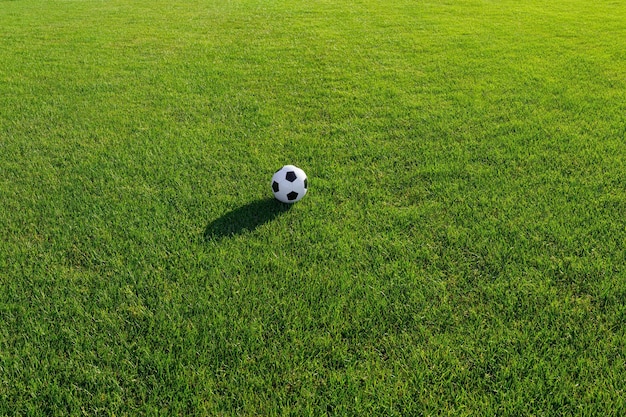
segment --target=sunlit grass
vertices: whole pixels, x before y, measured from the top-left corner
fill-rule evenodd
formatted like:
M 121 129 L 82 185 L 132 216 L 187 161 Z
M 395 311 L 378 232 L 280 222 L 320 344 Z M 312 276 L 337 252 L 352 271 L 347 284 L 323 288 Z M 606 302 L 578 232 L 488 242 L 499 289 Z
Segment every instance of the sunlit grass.
M 0 415 L 455 415 L 622 415 L 624 410 L 626 209 L 626 6 L 620 2 L 548 1 L 274 1 L 50 1 L 0 0 Z M 288 162 L 302 167 L 309 176 L 309 194 L 289 209 L 271 200 L 270 179 L 274 171 Z

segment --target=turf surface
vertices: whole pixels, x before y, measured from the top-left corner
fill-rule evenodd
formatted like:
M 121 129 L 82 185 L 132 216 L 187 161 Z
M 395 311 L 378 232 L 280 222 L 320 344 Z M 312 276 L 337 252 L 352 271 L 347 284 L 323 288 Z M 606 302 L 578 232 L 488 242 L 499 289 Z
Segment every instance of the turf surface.
M 447 1 L 155 0 L 0 0 L 0 415 L 383 415 L 623 415 L 626 411 L 626 121 L 626 3 L 620 1 L 466 0 Z M 309 176 L 309 194 L 290 209 L 272 200 L 269 180 L 276 169 L 288 163 L 300 166 Z

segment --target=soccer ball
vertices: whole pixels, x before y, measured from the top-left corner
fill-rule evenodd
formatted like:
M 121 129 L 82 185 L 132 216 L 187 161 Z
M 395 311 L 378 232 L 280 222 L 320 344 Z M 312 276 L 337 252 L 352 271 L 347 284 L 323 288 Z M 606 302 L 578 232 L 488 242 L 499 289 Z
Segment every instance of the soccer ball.
M 294 203 L 302 199 L 307 192 L 308 185 L 307 180 L 307 176 L 303 170 L 293 165 L 285 165 L 273 175 L 271 185 L 275 198 L 284 203 Z

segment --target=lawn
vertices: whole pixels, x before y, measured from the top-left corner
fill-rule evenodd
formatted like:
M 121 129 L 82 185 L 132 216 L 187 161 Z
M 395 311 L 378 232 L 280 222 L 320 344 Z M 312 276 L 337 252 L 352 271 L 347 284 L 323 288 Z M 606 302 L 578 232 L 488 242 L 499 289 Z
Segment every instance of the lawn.
M 492 416 L 551 415 L 623 416 L 626 409 L 626 2 L 606 0 L 356 0 L 0 0 L 0 416 L 129 415 L 284 416 Z M 270 177 L 283 164 L 296 164 L 309 174 L 309 192 L 303 200 L 289 207 L 271 199 Z

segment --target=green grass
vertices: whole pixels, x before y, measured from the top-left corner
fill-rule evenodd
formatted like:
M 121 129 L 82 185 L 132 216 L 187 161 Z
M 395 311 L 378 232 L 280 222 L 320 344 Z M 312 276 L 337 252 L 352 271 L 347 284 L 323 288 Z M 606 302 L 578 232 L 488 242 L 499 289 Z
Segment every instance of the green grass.
M 72 1 L 0 0 L 0 415 L 313 415 L 500 415 L 624 415 L 626 407 L 626 4 L 620 1 L 462 0 L 325 1 L 321 0 L 142 0 Z M 289 209 L 270 200 L 269 180 L 276 169 L 289 162 L 309 173 L 310 194 Z

